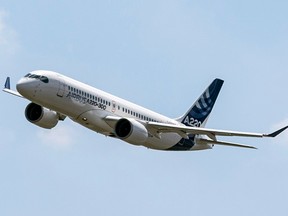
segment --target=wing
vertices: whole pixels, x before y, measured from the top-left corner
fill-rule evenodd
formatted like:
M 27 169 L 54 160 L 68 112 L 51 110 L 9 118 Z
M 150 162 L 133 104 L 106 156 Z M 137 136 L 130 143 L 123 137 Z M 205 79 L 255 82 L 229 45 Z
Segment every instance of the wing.
M 246 132 L 233 131 L 223 130 L 210 129 L 206 128 L 190 127 L 183 125 L 176 125 L 161 123 L 150 122 L 138 121 L 145 126 L 150 134 L 157 138 L 161 139 L 161 133 L 176 133 L 185 139 L 189 139 L 189 135 L 206 135 L 211 139 L 206 139 L 202 137 L 197 139 L 197 144 L 209 144 L 239 147 L 247 148 L 251 148 L 255 149 L 255 147 L 247 145 L 236 143 L 221 141 L 217 140 L 217 136 L 229 136 L 252 137 L 275 137 L 281 133 L 288 128 L 288 126 L 281 128 L 281 129 L 269 134 L 254 133 Z M 115 128 L 116 123 L 123 117 L 113 116 L 108 116 L 103 118 L 110 127 Z
M 23 96 L 16 91 L 12 90 L 11 91 L 10 84 L 10 77 L 7 77 L 3 91 L 10 94 L 23 98 Z
M 216 136 L 233 136 L 252 137 L 275 137 L 281 133 L 288 128 L 288 126 L 282 128 L 270 134 L 253 133 L 249 132 L 230 131 L 228 130 L 220 130 L 205 128 L 191 127 L 179 125 L 174 125 L 161 123 L 149 122 L 148 125 L 150 127 L 157 131 L 159 133 L 163 133 L 172 132 L 177 133 L 182 136 L 184 134 L 185 137 L 189 135 L 189 134 L 206 135 L 212 139 L 213 139 L 213 141 Z
M 162 133 L 176 133 L 180 135 L 181 137 L 185 138 L 189 138 L 189 135 L 205 135 L 209 137 L 210 139 L 199 138 L 198 140 L 197 140 L 199 144 L 211 144 L 231 146 L 237 147 L 252 148 L 256 148 L 252 146 L 250 146 L 244 145 L 236 143 L 226 142 L 217 140 L 217 136 L 228 136 L 251 137 L 275 137 L 279 135 L 281 133 L 288 128 L 288 126 L 282 128 L 272 133 L 268 134 L 257 133 L 245 132 L 234 131 L 224 130 L 219 130 L 206 128 L 190 127 L 182 125 L 174 125 L 161 123 L 149 122 L 148 121 L 147 126 L 150 130 L 149 130 L 153 135 L 158 136 Z

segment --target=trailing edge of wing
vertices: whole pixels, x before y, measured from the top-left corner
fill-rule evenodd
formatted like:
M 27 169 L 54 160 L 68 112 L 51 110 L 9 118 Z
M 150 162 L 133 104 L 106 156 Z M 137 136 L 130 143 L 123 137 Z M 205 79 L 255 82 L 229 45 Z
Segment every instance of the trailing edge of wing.
M 275 137 L 281 133 L 288 128 L 288 126 L 285 127 L 270 134 L 253 133 L 247 132 L 232 131 L 224 130 L 220 130 L 205 128 L 191 127 L 180 125 L 174 125 L 161 123 L 149 122 L 147 126 L 153 128 L 153 129 L 158 131 L 158 133 L 170 133 L 168 132 L 174 133 L 172 132 L 177 133 L 182 136 L 185 134 L 190 135 L 188 134 L 206 135 L 212 139 L 212 140 L 216 140 L 215 137 L 218 136 L 230 136 L 251 137 Z
M 198 139 L 197 142 L 197 144 L 206 144 L 221 145 L 227 146 L 238 147 L 244 148 L 257 149 L 256 147 L 247 145 L 240 144 L 236 143 L 228 142 L 220 141 L 216 141 L 204 139 Z
M 5 85 L 3 91 L 10 94 L 23 98 L 23 96 L 16 91 L 12 90 L 11 91 L 10 84 L 10 77 L 7 77 L 6 80 Z

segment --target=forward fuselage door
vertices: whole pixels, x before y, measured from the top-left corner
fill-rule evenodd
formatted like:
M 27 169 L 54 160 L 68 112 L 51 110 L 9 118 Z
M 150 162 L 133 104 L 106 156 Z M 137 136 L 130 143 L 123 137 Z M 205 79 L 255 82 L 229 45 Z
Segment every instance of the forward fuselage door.
M 112 110 L 111 110 L 114 114 L 116 110 L 116 103 L 113 99 L 112 104 Z
M 59 84 L 58 93 L 57 91 L 57 96 L 62 97 L 64 96 L 66 89 L 67 86 L 64 80 L 60 77 L 58 77 Z

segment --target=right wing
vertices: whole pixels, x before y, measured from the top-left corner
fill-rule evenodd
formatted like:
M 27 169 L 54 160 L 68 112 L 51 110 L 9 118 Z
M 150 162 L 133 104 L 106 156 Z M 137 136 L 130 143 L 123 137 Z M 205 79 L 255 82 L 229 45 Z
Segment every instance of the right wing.
M 197 139 L 197 143 L 200 144 L 212 144 L 229 146 L 249 148 L 255 148 L 256 147 L 236 143 L 221 141 L 217 140 L 217 136 L 228 136 L 251 137 L 275 137 L 279 135 L 281 133 L 288 128 L 288 126 L 282 128 L 272 133 L 268 134 L 257 133 L 245 132 L 233 131 L 204 128 L 194 127 L 190 127 L 182 125 L 176 125 L 166 124 L 162 123 L 148 122 L 146 126 L 150 133 L 154 135 L 156 137 L 161 137 L 161 133 L 176 133 L 180 135 L 182 137 L 186 139 L 189 139 L 189 135 L 205 135 L 209 137 L 211 139 L 199 138 Z
M 288 128 L 288 126 L 282 128 L 272 133 L 268 134 L 257 133 L 245 132 L 233 131 L 225 130 L 221 130 L 205 128 L 194 127 L 190 127 L 183 125 L 176 125 L 161 123 L 151 122 L 147 122 L 148 126 L 151 127 L 159 133 L 167 133 L 172 132 L 177 133 L 180 135 L 188 136 L 189 134 L 200 135 L 206 135 L 212 139 L 213 139 L 217 136 L 232 136 L 253 137 L 275 137 L 281 133 Z
M 250 148 L 256 149 L 255 147 L 232 142 L 220 141 L 217 138 L 217 136 L 229 136 L 252 137 L 275 137 L 281 133 L 288 128 L 288 126 L 281 128 L 281 129 L 269 134 L 254 133 L 248 132 L 231 131 L 225 130 L 220 130 L 204 128 L 194 127 L 190 127 L 183 125 L 177 125 L 161 123 L 152 122 L 148 122 L 138 121 L 143 124 L 151 135 L 161 140 L 161 133 L 176 133 L 185 139 L 189 139 L 189 135 L 207 135 L 210 139 L 202 137 L 197 138 L 197 144 L 201 144 L 205 145 L 209 144 L 216 145 L 220 145 L 237 147 Z M 116 123 L 123 117 L 115 116 L 106 116 L 104 119 L 111 128 L 115 128 Z

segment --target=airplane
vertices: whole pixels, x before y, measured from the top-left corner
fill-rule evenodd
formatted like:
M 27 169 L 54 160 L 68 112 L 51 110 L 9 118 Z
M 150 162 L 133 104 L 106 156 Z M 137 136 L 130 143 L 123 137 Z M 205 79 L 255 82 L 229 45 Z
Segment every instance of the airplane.
M 237 143 L 217 140 L 219 136 L 259 137 L 275 137 L 288 128 L 288 126 L 282 128 L 272 133 L 268 134 L 222 130 L 205 128 L 208 119 L 213 108 L 224 81 L 220 79 L 215 79 L 190 108 L 189 110 L 180 117 L 173 119 L 160 114 L 98 89 L 90 86 L 56 72 L 43 70 L 37 70 L 29 73 L 19 80 L 16 86 L 17 91 L 10 88 L 10 77 L 7 77 L 3 91 L 19 97 L 28 99 L 30 101 L 25 110 L 25 116 L 28 121 L 40 127 L 47 129 L 51 129 L 57 125 L 58 121 L 63 121 L 67 116 L 75 122 L 98 133 L 111 137 L 117 138 L 133 145 L 146 147 L 150 149 L 173 151 L 187 151 L 211 149 L 216 145 L 220 145 L 247 148 L 256 149 L 256 147 Z

